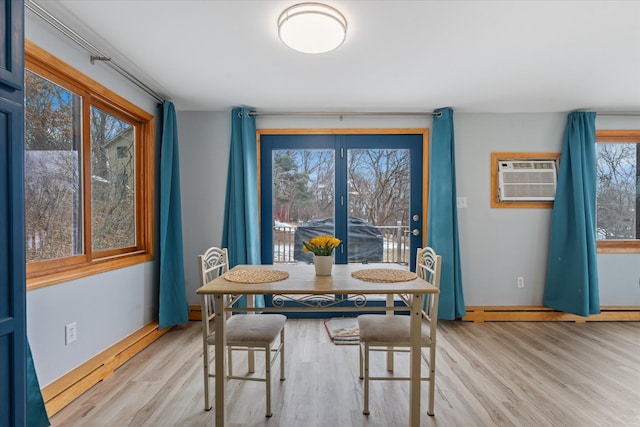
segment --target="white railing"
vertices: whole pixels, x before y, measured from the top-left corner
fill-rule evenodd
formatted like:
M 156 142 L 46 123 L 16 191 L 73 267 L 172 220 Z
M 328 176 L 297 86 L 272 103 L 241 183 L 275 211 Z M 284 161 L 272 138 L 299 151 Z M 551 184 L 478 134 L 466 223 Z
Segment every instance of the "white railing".
M 296 227 L 294 226 L 283 226 L 279 225 L 273 227 L 273 263 L 288 263 L 295 262 L 294 255 L 294 239 Z
M 374 226 L 382 233 L 383 239 L 383 263 L 395 263 L 405 265 L 409 264 L 409 251 L 410 245 L 409 226 L 403 226 L 400 220 L 395 226 Z M 286 263 L 295 262 L 294 255 L 294 249 L 295 245 L 294 240 L 296 226 L 288 226 L 278 225 L 273 227 L 273 263 Z

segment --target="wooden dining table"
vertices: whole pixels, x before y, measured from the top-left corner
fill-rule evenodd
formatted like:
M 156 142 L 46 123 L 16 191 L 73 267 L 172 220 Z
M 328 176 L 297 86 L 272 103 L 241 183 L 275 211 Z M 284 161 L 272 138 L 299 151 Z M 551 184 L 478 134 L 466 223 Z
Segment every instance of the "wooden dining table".
M 211 295 L 214 301 L 215 319 L 215 426 L 225 427 L 225 411 L 226 361 L 224 355 L 226 343 L 226 322 L 222 321 L 229 311 L 291 312 L 310 311 L 372 311 L 409 310 L 411 342 L 410 359 L 409 426 L 420 426 L 421 329 L 421 314 L 425 294 L 437 294 L 439 289 L 420 278 L 395 282 L 374 282 L 353 277 L 352 273 L 365 269 L 402 269 L 406 271 L 406 266 L 391 264 L 339 264 L 333 266 L 332 274 L 327 276 L 316 276 L 313 265 L 304 263 L 261 265 L 239 265 L 230 270 L 228 274 L 243 276 L 240 270 L 249 270 L 254 277 L 268 277 L 276 272 L 280 274 L 279 280 L 261 283 L 245 283 L 227 280 L 223 274 L 196 290 L 199 295 Z M 240 309 L 224 305 L 228 295 L 272 295 L 273 306 L 264 308 L 245 307 Z M 378 306 L 370 306 L 371 295 L 406 295 L 407 305 L 398 307 Z M 297 301 L 296 307 L 287 306 L 286 301 Z M 343 306 L 345 301 L 351 301 L 348 307 Z

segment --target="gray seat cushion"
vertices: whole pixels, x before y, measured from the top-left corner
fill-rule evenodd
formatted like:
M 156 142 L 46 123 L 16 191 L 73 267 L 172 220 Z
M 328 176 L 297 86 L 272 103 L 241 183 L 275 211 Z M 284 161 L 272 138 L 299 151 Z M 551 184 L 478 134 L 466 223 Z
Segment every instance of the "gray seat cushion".
M 233 315 L 227 322 L 227 345 L 245 345 L 249 344 L 260 345 L 265 345 L 271 343 L 279 335 L 280 331 L 284 328 L 286 320 L 286 316 L 278 314 L 257 314 L 253 315 Z M 211 334 L 207 340 L 209 344 L 213 344 L 215 340 L 215 334 Z
M 364 343 L 404 345 L 410 345 L 410 318 L 406 315 L 390 315 L 366 314 L 357 317 L 359 327 L 360 341 Z M 422 326 L 421 331 L 423 345 L 429 345 L 430 341 L 429 334 L 429 325 L 421 321 Z

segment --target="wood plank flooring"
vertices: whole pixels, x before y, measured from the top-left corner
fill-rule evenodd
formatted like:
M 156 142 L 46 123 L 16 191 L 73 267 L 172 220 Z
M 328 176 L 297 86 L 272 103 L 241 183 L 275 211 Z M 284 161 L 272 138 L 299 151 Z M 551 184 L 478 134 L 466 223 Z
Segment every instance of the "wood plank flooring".
M 558 322 L 476 323 L 441 321 L 439 325 L 436 379 L 435 416 L 429 418 L 423 410 L 422 426 L 455 426 L 640 426 L 640 322 L 597 322 L 582 324 Z M 343 426 L 390 427 L 408 425 L 408 384 L 404 382 L 371 382 L 371 416 L 362 416 L 362 385 L 358 377 L 358 345 L 334 345 L 327 336 L 322 320 L 291 320 L 286 325 L 286 381 L 273 383 L 273 418 L 264 417 L 264 383 L 229 380 L 227 403 L 228 427 L 267 426 L 298 427 Z M 52 426 L 214 426 L 214 411 L 203 411 L 202 351 L 199 322 L 191 322 L 169 332 L 119 369 L 114 375 L 91 389 L 52 418 Z M 372 369 L 384 374 L 384 354 L 373 354 Z M 398 355 L 396 365 L 398 371 L 407 367 L 407 355 Z M 239 373 L 246 366 L 239 354 L 233 364 Z M 427 386 L 424 382 L 422 390 L 423 409 L 427 407 Z M 279 367 L 274 367 L 276 379 Z

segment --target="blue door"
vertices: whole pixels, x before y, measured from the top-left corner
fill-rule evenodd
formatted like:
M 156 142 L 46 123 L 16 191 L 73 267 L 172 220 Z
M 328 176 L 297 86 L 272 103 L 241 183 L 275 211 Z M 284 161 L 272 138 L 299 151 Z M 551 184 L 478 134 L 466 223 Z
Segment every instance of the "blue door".
M 16 0 L 1 0 L 0 5 L 0 48 L 0 426 L 26 426 L 26 302 L 24 236 L 24 177 L 23 160 L 24 150 L 23 127 L 23 77 L 24 69 L 23 54 L 24 50 L 23 35 L 23 2 Z
M 335 264 L 354 263 L 397 263 L 414 270 L 416 249 L 423 244 L 423 228 L 426 209 L 423 205 L 424 175 L 423 160 L 425 137 L 422 133 L 375 134 L 260 134 L 261 235 L 263 263 L 298 262 L 311 262 L 312 255 L 303 251 L 302 242 L 315 235 L 326 234 L 336 235 L 342 242 L 335 252 Z

